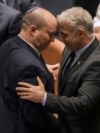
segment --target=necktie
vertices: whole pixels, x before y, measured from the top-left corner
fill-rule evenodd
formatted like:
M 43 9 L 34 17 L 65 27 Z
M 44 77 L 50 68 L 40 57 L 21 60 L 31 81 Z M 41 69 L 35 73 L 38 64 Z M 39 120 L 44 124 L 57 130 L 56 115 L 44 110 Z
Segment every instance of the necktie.
M 62 79 L 67 75 L 67 74 L 70 69 L 73 62 L 75 58 L 75 52 L 71 52 L 71 54 L 70 54 L 68 59 L 62 72 L 61 80 Z

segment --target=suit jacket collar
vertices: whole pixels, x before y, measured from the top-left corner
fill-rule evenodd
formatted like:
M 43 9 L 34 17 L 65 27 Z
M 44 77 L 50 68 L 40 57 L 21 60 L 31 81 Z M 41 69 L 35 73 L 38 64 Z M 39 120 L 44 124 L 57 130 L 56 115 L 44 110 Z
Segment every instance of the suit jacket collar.
M 67 51 L 64 56 L 65 59 L 64 60 L 62 63 L 61 68 L 59 72 L 59 83 L 58 81 L 59 84 L 59 88 L 60 86 L 59 90 L 61 93 L 62 89 L 65 89 L 63 87 L 67 80 L 70 75 L 77 69 L 79 69 L 77 68 L 81 66 L 79 65 L 83 65 L 82 64 L 93 51 L 99 46 L 99 41 L 98 43 L 97 39 L 95 39 L 90 46 L 86 49 L 75 63 L 74 63 L 69 72 L 66 76 L 64 80 L 65 81 L 60 81 L 60 74 L 63 68 L 64 64 L 70 53 L 70 51 Z
M 44 60 L 41 55 L 39 56 L 34 49 L 23 40 L 18 36 L 15 36 L 14 39 L 18 44 L 26 49 L 32 53 L 32 55 L 36 57 L 38 61 L 39 60 L 40 61 L 42 66 L 41 65 L 41 69 L 43 69 L 43 71 L 47 73 L 48 71 L 48 70 L 45 64 Z
M 28 43 L 23 40 L 17 35 L 18 36 L 14 37 L 15 40 L 18 44 L 26 49 L 31 52 L 34 56 L 40 60 L 41 55 L 40 57 L 35 50 L 28 44 L 26 44 Z M 44 63 L 42 58 L 41 61 L 43 63 Z

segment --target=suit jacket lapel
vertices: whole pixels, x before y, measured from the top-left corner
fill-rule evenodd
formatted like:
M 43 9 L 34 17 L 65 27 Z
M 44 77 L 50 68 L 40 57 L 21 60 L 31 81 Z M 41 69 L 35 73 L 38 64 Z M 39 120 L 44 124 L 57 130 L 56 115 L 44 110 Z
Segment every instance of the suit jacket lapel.
M 64 65 L 65 61 L 65 58 L 63 63 L 63 65 L 62 63 L 61 70 L 59 72 L 59 80 L 58 78 L 59 84 L 58 82 L 59 86 L 59 92 L 61 92 L 64 88 L 65 83 L 66 85 L 67 80 L 73 72 L 81 66 L 87 58 L 94 50 L 95 49 L 96 49 L 99 44 L 99 43 L 96 38 L 91 45 L 87 48 L 79 58 L 73 65 L 68 73 L 62 82 L 60 80 L 60 75 Z M 65 55 L 66 57 L 67 59 L 68 57 L 68 56 L 70 53 L 69 52 Z

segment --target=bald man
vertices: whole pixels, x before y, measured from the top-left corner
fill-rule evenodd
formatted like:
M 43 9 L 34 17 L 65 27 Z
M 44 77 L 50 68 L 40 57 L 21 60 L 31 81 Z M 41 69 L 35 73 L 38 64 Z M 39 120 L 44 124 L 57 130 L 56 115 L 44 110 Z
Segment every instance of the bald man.
M 30 10 L 25 14 L 23 18 L 22 23 L 20 34 L 15 37 L 12 39 L 6 42 L 1 46 L 0 51 L 0 105 L 0 133 L 42 133 L 40 132 L 47 133 L 56 133 L 58 128 L 58 121 L 55 116 L 51 113 L 45 110 L 43 106 L 40 104 L 33 103 L 25 100 L 22 100 L 19 98 L 15 89 L 18 81 L 25 81 L 32 84 L 37 84 L 36 80 L 36 76 L 39 75 L 41 78 L 47 89 L 46 91 L 53 93 L 54 92 L 53 87 L 53 80 L 51 74 L 49 73 L 41 56 L 41 51 L 46 48 L 51 43 L 49 42 L 53 42 L 55 38 L 55 34 L 57 26 L 57 21 L 55 17 L 48 11 L 42 8 L 36 8 Z

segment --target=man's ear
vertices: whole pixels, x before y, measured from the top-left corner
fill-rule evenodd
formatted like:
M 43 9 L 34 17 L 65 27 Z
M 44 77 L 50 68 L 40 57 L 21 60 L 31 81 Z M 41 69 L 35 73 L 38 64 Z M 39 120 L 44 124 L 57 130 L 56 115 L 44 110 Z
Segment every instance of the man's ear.
M 78 31 L 79 35 L 81 39 L 84 38 L 85 33 L 86 34 L 84 29 L 83 28 L 79 28 Z
M 31 25 L 30 28 L 30 34 L 33 36 L 35 33 L 37 29 L 38 28 L 34 25 Z

